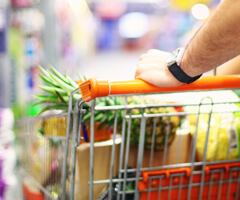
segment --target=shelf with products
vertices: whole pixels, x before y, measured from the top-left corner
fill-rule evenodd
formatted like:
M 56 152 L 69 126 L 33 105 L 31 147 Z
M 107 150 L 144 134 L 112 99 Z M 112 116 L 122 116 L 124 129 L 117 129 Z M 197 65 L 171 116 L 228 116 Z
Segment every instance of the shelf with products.
M 40 6 L 42 1 L 24 1 L 13 0 L 11 3 L 10 16 L 9 23 L 8 46 L 10 65 L 13 73 L 12 73 L 14 84 L 11 88 L 13 95 L 11 103 L 17 116 L 26 115 L 31 115 L 31 111 L 26 111 L 31 107 L 32 95 L 38 90 L 38 86 L 40 83 L 40 78 L 38 78 L 38 65 L 42 63 L 44 58 L 43 53 L 43 40 L 42 35 L 44 30 L 45 22 L 45 17 L 42 11 Z

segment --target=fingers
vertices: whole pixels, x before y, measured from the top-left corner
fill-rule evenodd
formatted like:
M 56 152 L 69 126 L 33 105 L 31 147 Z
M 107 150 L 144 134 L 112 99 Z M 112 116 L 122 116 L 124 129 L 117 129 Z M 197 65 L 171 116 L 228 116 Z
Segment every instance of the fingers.
M 140 57 L 140 61 L 144 59 L 155 58 L 160 58 L 164 59 L 168 58 L 171 54 L 172 53 L 167 52 L 154 49 L 149 50 L 147 53 L 146 53 L 141 56 Z
M 137 66 L 135 74 L 135 78 L 136 78 L 141 74 L 146 71 L 150 70 L 154 70 L 159 71 L 164 70 L 164 69 L 166 66 L 166 61 L 169 57 L 171 54 L 168 52 L 166 52 L 154 49 L 150 49 L 146 54 L 144 54 L 140 57 L 140 61 L 137 64 Z
M 135 78 L 144 80 L 154 85 L 161 87 L 171 87 L 178 86 L 182 84 L 171 74 L 167 68 L 167 61 L 171 55 L 171 53 L 158 50 L 154 49 L 151 49 L 140 57 L 140 61 L 138 62 L 135 74 Z
M 166 60 L 161 58 L 155 58 L 151 59 L 145 59 L 137 63 L 137 66 L 143 64 L 147 64 L 152 65 L 150 64 L 159 65 L 164 65 L 165 67 L 166 63 Z
M 171 53 L 164 51 L 153 49 L 150 50 L 146 53 L 150 54 L 154 55 L 153 54 L 161 56 L 169 56 Z

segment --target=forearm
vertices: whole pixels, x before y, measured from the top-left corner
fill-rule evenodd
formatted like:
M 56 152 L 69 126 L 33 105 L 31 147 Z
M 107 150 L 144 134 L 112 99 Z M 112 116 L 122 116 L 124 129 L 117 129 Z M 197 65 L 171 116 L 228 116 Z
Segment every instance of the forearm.
M 199 31 L 195 35 L 186 48 L 183 58 L 180 65 L 180 66 L 184 72 L 193 77 L 213 69 L 240 54 L 240 23 L 239 25 L 240 17 L 240 0 L 224 0 L 214 13 Z
M 240 56 L 238 56 L 233 59 L 225 63 L 217 68 L 217 73 L 215 74 L 219 76 L 226 75 L 237 75 L 235 74 L 239 75 L 240 73 Z

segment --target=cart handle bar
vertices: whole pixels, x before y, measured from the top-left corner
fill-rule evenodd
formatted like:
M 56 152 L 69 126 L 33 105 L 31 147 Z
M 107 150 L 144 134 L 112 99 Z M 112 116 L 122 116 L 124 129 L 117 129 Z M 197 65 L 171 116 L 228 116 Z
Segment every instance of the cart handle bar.
M 82 95 L 83 100 L 86 102 L 90 101 L 98 97 L 105 97 L 109 95 L 132 94 L 155 93 L 177 92 L 182 91 L 189 91 L 206 90 L 229 89 L 235 89 L 240 88 L 240 76 L 232 75 L 228 76 L 222 76 L 202 77 L 196 81 L 190 84 L 183 84 L 177 87 L 158 87 L 150 84 L 139 79 L 135 80 L 110 82 L 105 80 L 98 80 L 94 78 L 79 83 L 79 88 Z

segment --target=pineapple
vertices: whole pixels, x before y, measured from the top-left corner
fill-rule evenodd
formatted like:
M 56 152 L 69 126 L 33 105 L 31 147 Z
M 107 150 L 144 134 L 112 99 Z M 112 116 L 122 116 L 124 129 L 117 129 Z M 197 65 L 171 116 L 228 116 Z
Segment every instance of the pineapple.
M 60 110 L 64 112 L 68 111 L 69 98 L 71 93 L 78 88 L 78 84 L 69 77 L 70 76 L 60 74 L 55 68 L 51 67 L 47 71 L 40 66 L 39 67 L 43 75 L 39 75 L 40 77 L 46 85 L 38 87 L 46 93 L 39 95 L 34 95 L 34 99 L 35 98 L 39 100 L 34 105 L 40 104 L 44 105 L 43 109 L 38 113 L 40 114 L 46 111 L 51 110 Z M 56 135 L 61 136 L 65 135 L 67 126 L 65 118 L 60 118 L 53 117 L 49 118 L 46 118 L 43 120 L 41 129 L 39 130 L 42 135 Z M 100 129 L 104 128 L 106 129 L 110 128 L 113 124 L 115 115 L 115 111 L 96 111 L 95 118 L 95 122 L 101 124 L 97 127 Z M 104 98 L 96 98 L 96 106 L 104 106 L 123 105 L 123 98 L 111 97 Z M 89 127 L 90 118 L 91 114 L 88 110 L 89 108 L 87 104 L 84 104 L 83 107 L 87 111 L 83 118 L 83 122 L 86 123 L 86 126 Z M 76 100 L 81 98 L 81 94 L 77 93 L 73 95 L 73 102 Z M 120 121 L 122 118 L 122 111 L 119 111 L 118 114 Z M 80 81 L 85 81 L 86 77 L 79 76 Z
M 151 149 L 152 146 L 153 145 L 155 150 L 159 151 L 164 149 L 165 141 L 165 137 L 167 132 L 167 128 L 169 124 L 168 141 L 168 145 L 171 144 L 176 134 L 177 127 L 179 126 L 180 121 L 178 116 L 172 116 L 168 119 L 169 118 L 165 116 L 163 117 L 157 117 L 156 119 L 155 136 L 155 142 L 152 144 L 152 138 L 154 122 L 154 118 L 149 118 L 151 117 L 146 118 L 145 137 L 145 149 Z M 132 118 L 131 129 L 131 134 L 130 138 L 131 144 L 138 145 L 139 141 L 140 132 L 141 120 L 140 118 Z M 177 111 L 175 108 L 171 107 L 161 107 L 159 108 L 146 108 L 144 112 L 147 114 L 168 113 L 176 113 Z M 140 104 L 138 103 L 139 99 L 135 97 L 134 97 L 129 100 L 130 104 L 135 105 Z M 140 109 L 133 109 L 132 111 L 132 115 L 140 115 L 141 113 Z M 144 103 L 150 103 L 147 98 L 141 102 Z
M 39 67 L 41 71 L 43 73 L 39 75 L 42 80 L 46 85 L 40 85 L 39 87 L 45 94 L 34 95 L 33 97 L 38 100 L 34 105 L 40 104 L 45 105 L 39 113 L 39 115 L 46 111 L 51 110 L 60 110 L 67 113 L 70 94 L 76 89 L 78 88 L 78 84 L 69 77 L 70 76 L 60 74 L 55 68 L 51 67 L 47 70 L 46 70 L 40 66 Z M 67 124 L 65 118 L 49 117 L 51 118 L 43 118 L 41 128 L 39 131 L 42 135 L 46 135 L 63 136 L 66 134 Z M 73 101 L 77 99 L 81 98 L 81 94 L 74 94 Z

